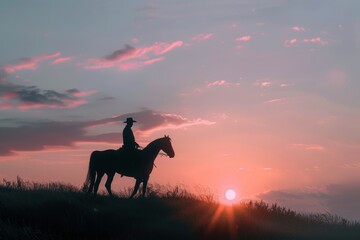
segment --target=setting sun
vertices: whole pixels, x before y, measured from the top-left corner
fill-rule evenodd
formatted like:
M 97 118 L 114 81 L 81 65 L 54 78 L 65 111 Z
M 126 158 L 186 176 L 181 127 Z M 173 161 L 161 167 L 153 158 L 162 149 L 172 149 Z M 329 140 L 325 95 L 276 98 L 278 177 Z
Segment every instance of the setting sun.
M 236 197 L 236 193 L 233 189 L 229 189 L 227 190 L 226 190 L 225 194 L 225 198 L 230 201 L 234 200 Z

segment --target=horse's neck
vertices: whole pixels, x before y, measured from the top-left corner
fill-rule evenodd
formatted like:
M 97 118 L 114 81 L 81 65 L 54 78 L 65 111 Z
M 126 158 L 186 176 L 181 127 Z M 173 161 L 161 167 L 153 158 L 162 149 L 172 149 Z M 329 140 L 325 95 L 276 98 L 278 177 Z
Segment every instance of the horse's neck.
M 154 140 L 154 141 L 150 143 L 145 147 L 143 151 L 144 151 L 145 155 L 149 157 L 153 162 L 160 151 L 161 148 L 160 148 L 158 140 Z

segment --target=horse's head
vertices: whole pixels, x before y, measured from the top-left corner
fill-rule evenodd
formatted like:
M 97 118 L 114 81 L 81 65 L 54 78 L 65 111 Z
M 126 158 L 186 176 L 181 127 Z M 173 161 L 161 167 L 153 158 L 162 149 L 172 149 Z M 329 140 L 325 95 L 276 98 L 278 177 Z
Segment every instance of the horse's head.
M 175 155 L 175 153 L 172 146 L 170 137 L 165 135 L 162 139 L 162 141 L 161 150 L 165 152 L 170 158 L 173 158 Z

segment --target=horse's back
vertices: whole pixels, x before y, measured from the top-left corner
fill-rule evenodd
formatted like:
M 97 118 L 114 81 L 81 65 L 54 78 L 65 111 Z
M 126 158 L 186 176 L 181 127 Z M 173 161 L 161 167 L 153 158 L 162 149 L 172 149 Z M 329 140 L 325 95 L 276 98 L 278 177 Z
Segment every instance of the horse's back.
M 119 151 L 117 150 L 112 149 L 109 149 L 101 151 L 97 150 L 92 152 L 91 155 L 92 156 L 100 156 L 100 157 L 104 156 L 113 155 L 117 153 Z

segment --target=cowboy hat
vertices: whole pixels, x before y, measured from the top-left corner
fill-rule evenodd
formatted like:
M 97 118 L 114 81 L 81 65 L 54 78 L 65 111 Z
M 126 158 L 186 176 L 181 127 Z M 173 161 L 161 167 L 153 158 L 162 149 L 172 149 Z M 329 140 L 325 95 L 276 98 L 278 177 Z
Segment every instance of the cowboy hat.
M 123 122 L 125 123 L 132 123 L 137 121 L 133 120 L 134 119 L 130 117 L 126 119 L 127 120 Z

